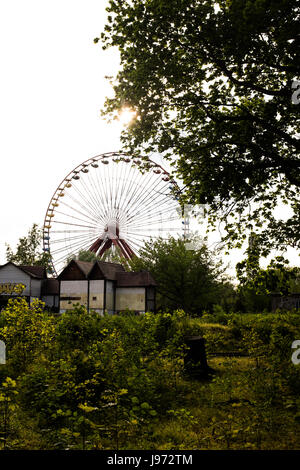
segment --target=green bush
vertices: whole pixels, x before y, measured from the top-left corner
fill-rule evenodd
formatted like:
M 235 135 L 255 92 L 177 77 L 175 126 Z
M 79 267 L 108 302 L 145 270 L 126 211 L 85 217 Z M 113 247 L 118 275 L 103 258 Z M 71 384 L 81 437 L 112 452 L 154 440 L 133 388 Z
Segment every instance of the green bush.
M 104 449 L 149 448 L 153 449 L 192 448 L 259 448 L 270 443 L 268 433 L 273 432 L 274 442 L 278 443 L 278 426 L 274 417 L 289 413 L 286 426 L 291 434 L 299 422 L 292 414 L 299 416 L 300 369 L 291 362 L 291 343 L 300 337 L 300 316 L 294 313 L 246 314 L 226 314 L 217 305 L 211 315 L 204 314 L 201 318 L 191 317 L 181 310 L 137 315 L 127 312 L 123 315 L 90 315 L 80 306 L 58 317 L 49 316 L 38 304 L 30 308 L 23 302 L 15 301 L 2 314 L 0 336 L 8 343 L 8 362 L 1 369 L 1 383 L 5 383 L 9 376 L 13 382 L 15 392 L 8 396 L 4 384 L 2 394 L 9 406 L 0 410 L 0 432 L 5 434 L 5 448 L 78 449 Z M 205 338 L 209 364 L 215 369 L 214 379 L 199 383 L 189 378 L 184 373 L 185 336 L 201 336 Z M 231 351 L 248 355 L 242 359 L 222 358 Z M 10 424 L 8 429 L 5 424 L 8 418 Z M 217 324 L 216 317 L 223 321 Z

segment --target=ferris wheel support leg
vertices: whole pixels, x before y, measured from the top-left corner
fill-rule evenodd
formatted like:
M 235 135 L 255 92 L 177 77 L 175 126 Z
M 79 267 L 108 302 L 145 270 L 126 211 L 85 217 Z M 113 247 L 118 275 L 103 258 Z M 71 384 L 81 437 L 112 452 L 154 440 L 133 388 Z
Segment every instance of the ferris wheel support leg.
M 119 239 L 112 239 L 113 244 L 120 249 L 122 255 L 128 260 L 130 259 L 129 255 L 128 254 L 120 242 L 122 241 Z
M 120 246 L 122 246 L 123 252 L 125 252 L 127 256 L 127 259 L 131 259 L 133 257 L 132 252 L 132 251 L 125 241 L 122 239 L 117 240 L 119 241 Z
M 120 239 L 120 241 L 123 245 L 130 257 L 131 258 L 135 256 L 135 254 L 129 245 L 124 239 Z
M 112 241 L 111 240 L 107 240 L 104 244 L 99 253 L 98 254 L 99 257 L 101 257 L 107 249 L 108 250 L 111 247 L 112 243 Z
M 99 249 L 102 243 L 103 243 L 103 239 L 99 238 L 90 246 L 89 251 L 96 253 Z

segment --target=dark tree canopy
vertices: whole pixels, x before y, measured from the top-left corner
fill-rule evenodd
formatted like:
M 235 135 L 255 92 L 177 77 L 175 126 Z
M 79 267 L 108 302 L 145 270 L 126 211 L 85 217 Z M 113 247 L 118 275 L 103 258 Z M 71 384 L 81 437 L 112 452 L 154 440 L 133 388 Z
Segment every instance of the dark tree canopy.
M 137 271 L 149 271 L 153 276 L 157 283 L 157 307 L 163 309 L 167 308 L 174 310 L 181 308 L 187 312 L 195 314 L 199 314 L 205 309 L 211 308 L 213 304 L 221 303 L 221 300 L 225 298 L 230 289 L 230 285 L 224 274 L 225 269 L 215 254 L 207 248 L 205 244 L 198 243 L 198 248 L 195 250 L 189 250 L 184 239 L 176 239 L 171 237 L 167 240 L 162 239 L 152 240 L 145 243 L 145 247 L 140 251 L 139 256 L 132 259 L 129 263 L 132 270 Z
M 123 148 L 146 155 L 152 152 L 159 152 L 174 162 L 174 172 L 183 182 L 181 201 L 193 204 L 208 204 L 211 224 L 223 221 L 225 228 L 224 239 L 230 246 L 239 246 L 246 237 L 246 229 L 260 234 L 260 244 L 265 255 L 272 248 L 284 249 L 288 246 L 299 247 L 299 223 L 300 149 L 299 130 L 300 92 L 292 88 L 300 77 L 299 38 L 299 5 L 293 0 L 110 0 L 108 21 L 101 39 L 104 47 L 118 46 L 121 56 L 121 68 L 114 85 L 115 97 L 106 101 L 105 113 L 112 116 L 124 106 L 131 107 L 137 111 L 138 119 L 123 132 Z M 274 208 L 281 202 L 289 205 L 291 210 L 287 221 L 274 216 Z

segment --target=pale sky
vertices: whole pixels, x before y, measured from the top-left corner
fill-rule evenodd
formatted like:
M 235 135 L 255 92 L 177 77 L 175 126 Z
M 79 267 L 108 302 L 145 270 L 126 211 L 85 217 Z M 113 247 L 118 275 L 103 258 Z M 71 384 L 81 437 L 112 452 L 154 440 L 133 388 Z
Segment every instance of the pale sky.
M 0 127 L 1 131 L 0 144 L 1 165 L 0 176 L 1 211 L 0 252 L 0 263 L 5 262 L 5 241 L 14 246 L 20 237 L 25 235 L 34 222 L 42 225 L 48 204 L 53 193 L 65 175 L 81 162 L 97 154 L 119 149 L 120 125 L 108 125 L 99 115 L 105 96 L 112 91 L 104 75 L 114 75 L 118 68 L 119 58 L 116 50 L 102 51 L 101 46 L 93 44 L 93 39 L 99 35 L 105 22 L 105 7 L 108 2 L 101 0 L 48 0 L 0 0 Z
M 1 165 L 0 174 L 1 213 L 0 232 L 0 264 L 5 262 L 5 241 L 14 248 L 19 238 L 25 235 L 34 222 L 42 225 L 48 204 L 59 183 L 75 166 L 95 155 L 120 149 L 119 137 L 121 128 L 119 123 L 109 124 L 100 117 L 100 110 L 107 95 L 111 94 L 111 88 L 104 75 L 115 75 L 119 65 L 119 57 L 116 50 L 102 51 L 100 44 L 95 45 L 93 39 L 99 36 L 105 22 L 107 0 L 49 0 L 0 0 L 0 127 L 1 131 L 0 144 Z M 290 260 L 299 265 L 298 257 L 292 252 Z M 234 263 L 243 256 L 241 252 L 233 258 Z

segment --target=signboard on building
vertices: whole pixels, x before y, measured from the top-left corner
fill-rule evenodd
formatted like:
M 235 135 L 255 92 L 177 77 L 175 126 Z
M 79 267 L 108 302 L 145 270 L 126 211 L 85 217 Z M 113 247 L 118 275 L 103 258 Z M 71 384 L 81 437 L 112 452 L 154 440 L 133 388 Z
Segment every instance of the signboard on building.
M 19 295 L 23 293 L 26 287 L 24 284 L 12 283 L 0 283 L 0 296 L 1 294 L 12 295 Z
M 0 364 L 6 364 L 6 347 L 4 342 L 2 341 L 0 341 Z

